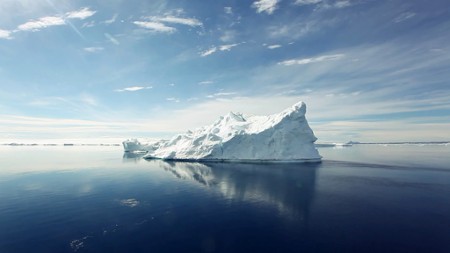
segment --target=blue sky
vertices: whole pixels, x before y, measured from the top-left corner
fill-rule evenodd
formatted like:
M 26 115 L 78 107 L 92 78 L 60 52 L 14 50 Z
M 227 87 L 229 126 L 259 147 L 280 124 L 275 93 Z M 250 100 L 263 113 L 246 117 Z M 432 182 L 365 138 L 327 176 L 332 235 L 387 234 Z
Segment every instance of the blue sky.
M 57 140 L 79 142 L 117 142 L 123 138 L 138 137 L 159 138 L 211 123 L 220 115 L 233 111 L 257 115 L 275 113 L 301 100 L 306 102 L 308 107 L 307 117 L 320 142 L 337 141 L 423 141 L 450 140 L 450 11 L 448 1 L 352 0 L 212 0 L 155 0 L 149 1 L 119 0 L 3 0 L 0 9 L 0 142 L 46 142 Z

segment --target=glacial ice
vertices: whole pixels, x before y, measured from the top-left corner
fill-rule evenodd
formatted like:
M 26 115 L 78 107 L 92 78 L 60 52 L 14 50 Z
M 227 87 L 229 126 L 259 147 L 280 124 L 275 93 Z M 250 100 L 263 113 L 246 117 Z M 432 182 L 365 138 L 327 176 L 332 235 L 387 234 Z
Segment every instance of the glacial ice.
M 171 140 L 162 140 L 147 144 L 142 144 L 136 139 L 127 140 L 122 143 L 126 152 L 146 152 L 145 159 L 181 160 L 204 161 L 296 161 L 313 162 L 320 161 L 321 157 L 314 145 L 316 138 L 305 117 L 306 109 L 305 103 L 300 102 L 279 113 L 267 116 L 245 116 L 244 114 L 231 112 L 225 116 L 221 117 L 211 125 L 174 136 Z

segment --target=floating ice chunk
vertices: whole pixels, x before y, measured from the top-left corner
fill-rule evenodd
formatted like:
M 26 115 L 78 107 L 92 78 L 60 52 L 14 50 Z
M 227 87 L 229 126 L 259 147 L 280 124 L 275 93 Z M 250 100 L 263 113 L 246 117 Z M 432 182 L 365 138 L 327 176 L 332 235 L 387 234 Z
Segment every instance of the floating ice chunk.
M 300 102 L 277 114 L 266 116 L 252 116 L 248 117 L 239 113 L 230 113 L 220 118 L 210 126 L 206 126 L 186 133 L 177 135 L 168 141 L 164 140 L 143 146 L 137 139 L 127 140 L 123 143 L 126 152 L 148 152 L 145 158 L 151 159 L 180 160 L 215 161 L 245 160 L 252 161 L 320 161 L 321 157 L 314 145 L 316 138 L 305 117 L 306 105 Z

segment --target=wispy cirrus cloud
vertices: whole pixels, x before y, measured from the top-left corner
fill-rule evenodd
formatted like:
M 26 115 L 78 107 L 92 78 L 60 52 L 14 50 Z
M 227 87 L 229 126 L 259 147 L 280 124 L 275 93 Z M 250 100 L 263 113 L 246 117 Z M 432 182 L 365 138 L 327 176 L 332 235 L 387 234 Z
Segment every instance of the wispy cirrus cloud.
M 218 92 L 213 94 L 207 95 L 207 98 L 211 98 L 226 97 L 237 95 L 237 93 L 235 92 Z
M 185 18 L 174 16 L 168 15 L 166 16 L 155 16 L 147 17 L 148 19 L 152 21 L 165 23 L 178 24 L 194 27 L 198 26 L 202 26 L 203 24 L 202 22 L 195 18 Z
M 65 18 L 72 19 L 79 19 L 83 20 L 94 15 L 97 12 L 92 10 L 91 10 L 87 7 L 83 7 L 85 8 L 81 8 L 80 10 L 69 12 L 66 13 Z
M 8 136 L 0 136 L 0 142 L 4 143 L 17 142 L 40 143 L 65 143 L 69 142 L 74 143 L 119 143 L 127 135 L 135 136 L 134 130 L 128 130 L 132 124 L 134 129 L 140 129 L 142 135 L 144 132 L 144 125 L 148 125 L 148 122 L 144 123 L 136 123 L 113 121 L 104 121 L 88 120 L 65 118 L 48 118 L 13 115 L 0 115 L 0 132 L 11 134 Z
M 253 1 L 252 7 L 255 8 L 257 13 L 260 13 L 265 12 L 270 15 L 271 14 L 277 9 L 277 5 L 279 1 L 280 0 L 259 0 L 254 2 Z
M 272 49 L 281 48 L 282 46 L 278 44 L 273 44 L 275 45 L 268 45 L 267 47 L 268 49 Z
M 83 28 L 87 28 L 94 27 L 96 23 L 94 20 L 91 21 L 83 23 L 81 27 Z
M 175 15 L 151 16 L 144 17 L 143 20 L 135 21 L 133 23 L 138 26 L 152 32 L 159 33 L 165 33 L 170 34 L 175 32 L 178 30 L 173 25 L 182 25 L 192 27 L 198 27 L 203 26 L 203 23 L 199 20 L 195 18 L 190 18 L 178 16 L 181 12 L 176 12 L 179 14 Z
M 26 102 L 26 104 L 34 107 L 53 108 L 57 107 L 62 108 L 66 108 L 68 110 L 84 111 L 86 112 L 95 107 L 101 106 L 98 98 L 88 93 L 82 93 L 80 94 L 69 97 L 54 96 L 52 97 L 38 97 Z
M 229 44 L 221 45 L 216 47 L 216 46 L 211 47 L 211 48 L 204 51 L 200 52 L 200 55 L 203 57 L 208 56 L 217 52 L 222 51 L 229 51 L 234 47 L 238 46 L 241 43 L 237 43 L 233 44 Z
M 147 21 L 134 21 L 133 23 L 138 26 L 152 32 L 161 33 L 174 33 L 176 30 L 176 28 L 168 26 L 167 26 L 164 24 L 159 22 Z
M 225 31 L 224 31 L 222 35 L 221 35 L 219 39 L 223 42 L 225 43 L 234 41 L 237 35 L 237 32 L 234 30 L 227 30 Z
M 405 21 L 414 17 L 415 15 L 416 17 L 416 13 L 412 12 L 404 12 L 406 13 L 402 13 L 393 20 L 395 23 L 399 23 Z
M 79 99 L 83 104 L 91 106 L 98 106 L 99 104 L 97 98 L 89 94 L 85 93 L 84 93 L 79 96 Z
M 151 86 L 130 86 L 132 87 L 127 87 L 120 89 L 113 90 L 116 92 L 133 92 L 143 90 L 150 89 L 154 88 Z
M 35 32 L 40 30 L 46 28 L 53 26 L 61 26 L 67 24 L 66 20 L 74 19 L 78 19 L 83 20 L 94 15 L 97 12 L 90 10 L 87 6 L 76 11 L 68 12 L 64 15 L 48 16 L 42 17 L 34 20 L 30 20 L 18 26 L 16 31 L 31 31 Z M 10 33 L 11 35 L 11 30 Z
M 332 55 L 325 55 L 317 57 L 310 58 L 294 59 L 287 60 L 279 62 L 280 63 L 277 64 L 286 66 L 297 65 L 302 65 L 307 64 L 320 62 L 327 61 L 331 61 L 340 59 L 344 57 L 346 55 L 342 54 L 336 54 Z
M 223 45 L 219 46 L 219 50 L 222 51 L 228 51 L 232 50 L 230 49 L 239 45 L 239 43 L 234 43 L 236 44 L 231 44 Z
M 84 48 L 83 49 L 83 50 L 90 53 L 94 53 L 99 52 L 104 50 L 104 48 L 102 47 L 86 47 Z
M 118 18 L 118 14 L 114 14 L 112 18 L 104 21 L 101 23 L 106 24 L 108 25 L 113 23 L 116 22 L 117 18 Z
M 166 100 L 172 102 L 178 103 L 181 101 L 177 98 L 173 97 L 168 97 L 170 98 L 166 98 Z
M 217 51 L 217 47 L 211 47 L 211 48 L 201 52 L 200 55 L 203 57 L 210 55 L 216 52 Z
M 32 20 L 22 24 L 18 26 L 18 30 L 23 31 L 38 31 L 44 28 L 46 28 L 52 26 L 57 26 L 64 25 L 66 24 L 63 17 L 55 16 L 46 16 L 48 17 L 44 17 L 37 19 L 39 20 Z
M 348 7 L 352 5 L 354 5 L 348 0 L 329 1 L 319 0 L 296 0 L 294 4 L 301 6 L 312 5 L 317 5 L 317 8 L 320 9 L 338 9 Z
M 351 6 L 353 4 L 349 1 L 345 0 L 341 1 L 337 1 L 333 4 L 330 6 L 333 8 L 343 8 Z
M 201 85 L 209 85 L 214 83 L 214 81 L 208 80 L 204 80 L 206 81 L 202 81 L 197 84 Z
M 290 22 L 282 24 L 271 25 L 266 27 L 266 31 L 270 37 L 277 40 L 282 39 L 296 40 L 298 39 L 334 26 L 336 25 L 337 19 L 325 19 L 316 14 L 307 19 L 303 17 L 296 18 Z
M 233 10 L 232 7 L 224 7 L 224 12 L 227 14 L 233 14 Z
M 329 2 L 323 2 L 319 5 L 319 9 L 339 9 L 351 6 L 353 4 L 349 1 L 347 0 L 339 0 L 341 1 Z
M 296 0 L 295 3 L 297 5 L 310 5 L 317 4 L 322 2 L 322 0 Z

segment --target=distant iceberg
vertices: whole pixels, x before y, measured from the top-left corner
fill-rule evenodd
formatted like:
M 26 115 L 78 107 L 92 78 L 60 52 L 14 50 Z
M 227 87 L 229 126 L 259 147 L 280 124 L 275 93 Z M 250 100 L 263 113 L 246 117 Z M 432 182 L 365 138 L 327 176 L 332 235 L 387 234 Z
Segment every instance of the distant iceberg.
M 339 147 L 337 148 L 344 147 L 349 147 L 353 146 L 353 142 L 349 141 L 351 142 L 341 143 L 316 143 L 315 146 L 319 148 L 326 147 Z
M 317 140 L 305 117 L 306 107 L 304 102 L 300 102 L 277 114 L 266 116 L 246 116 L 240 113 L 231 113 L 221 117 L 211 125 L 174 136 L 171 140 L 164 140 L 147 144 L 142 144 L 136 139 L 127 140 L 122 143 L 126 152 L 146 152 L 145 159 L 181 160 L 190 161 L 258 161 L 317 162 L 322 160 L 313 142 Z

